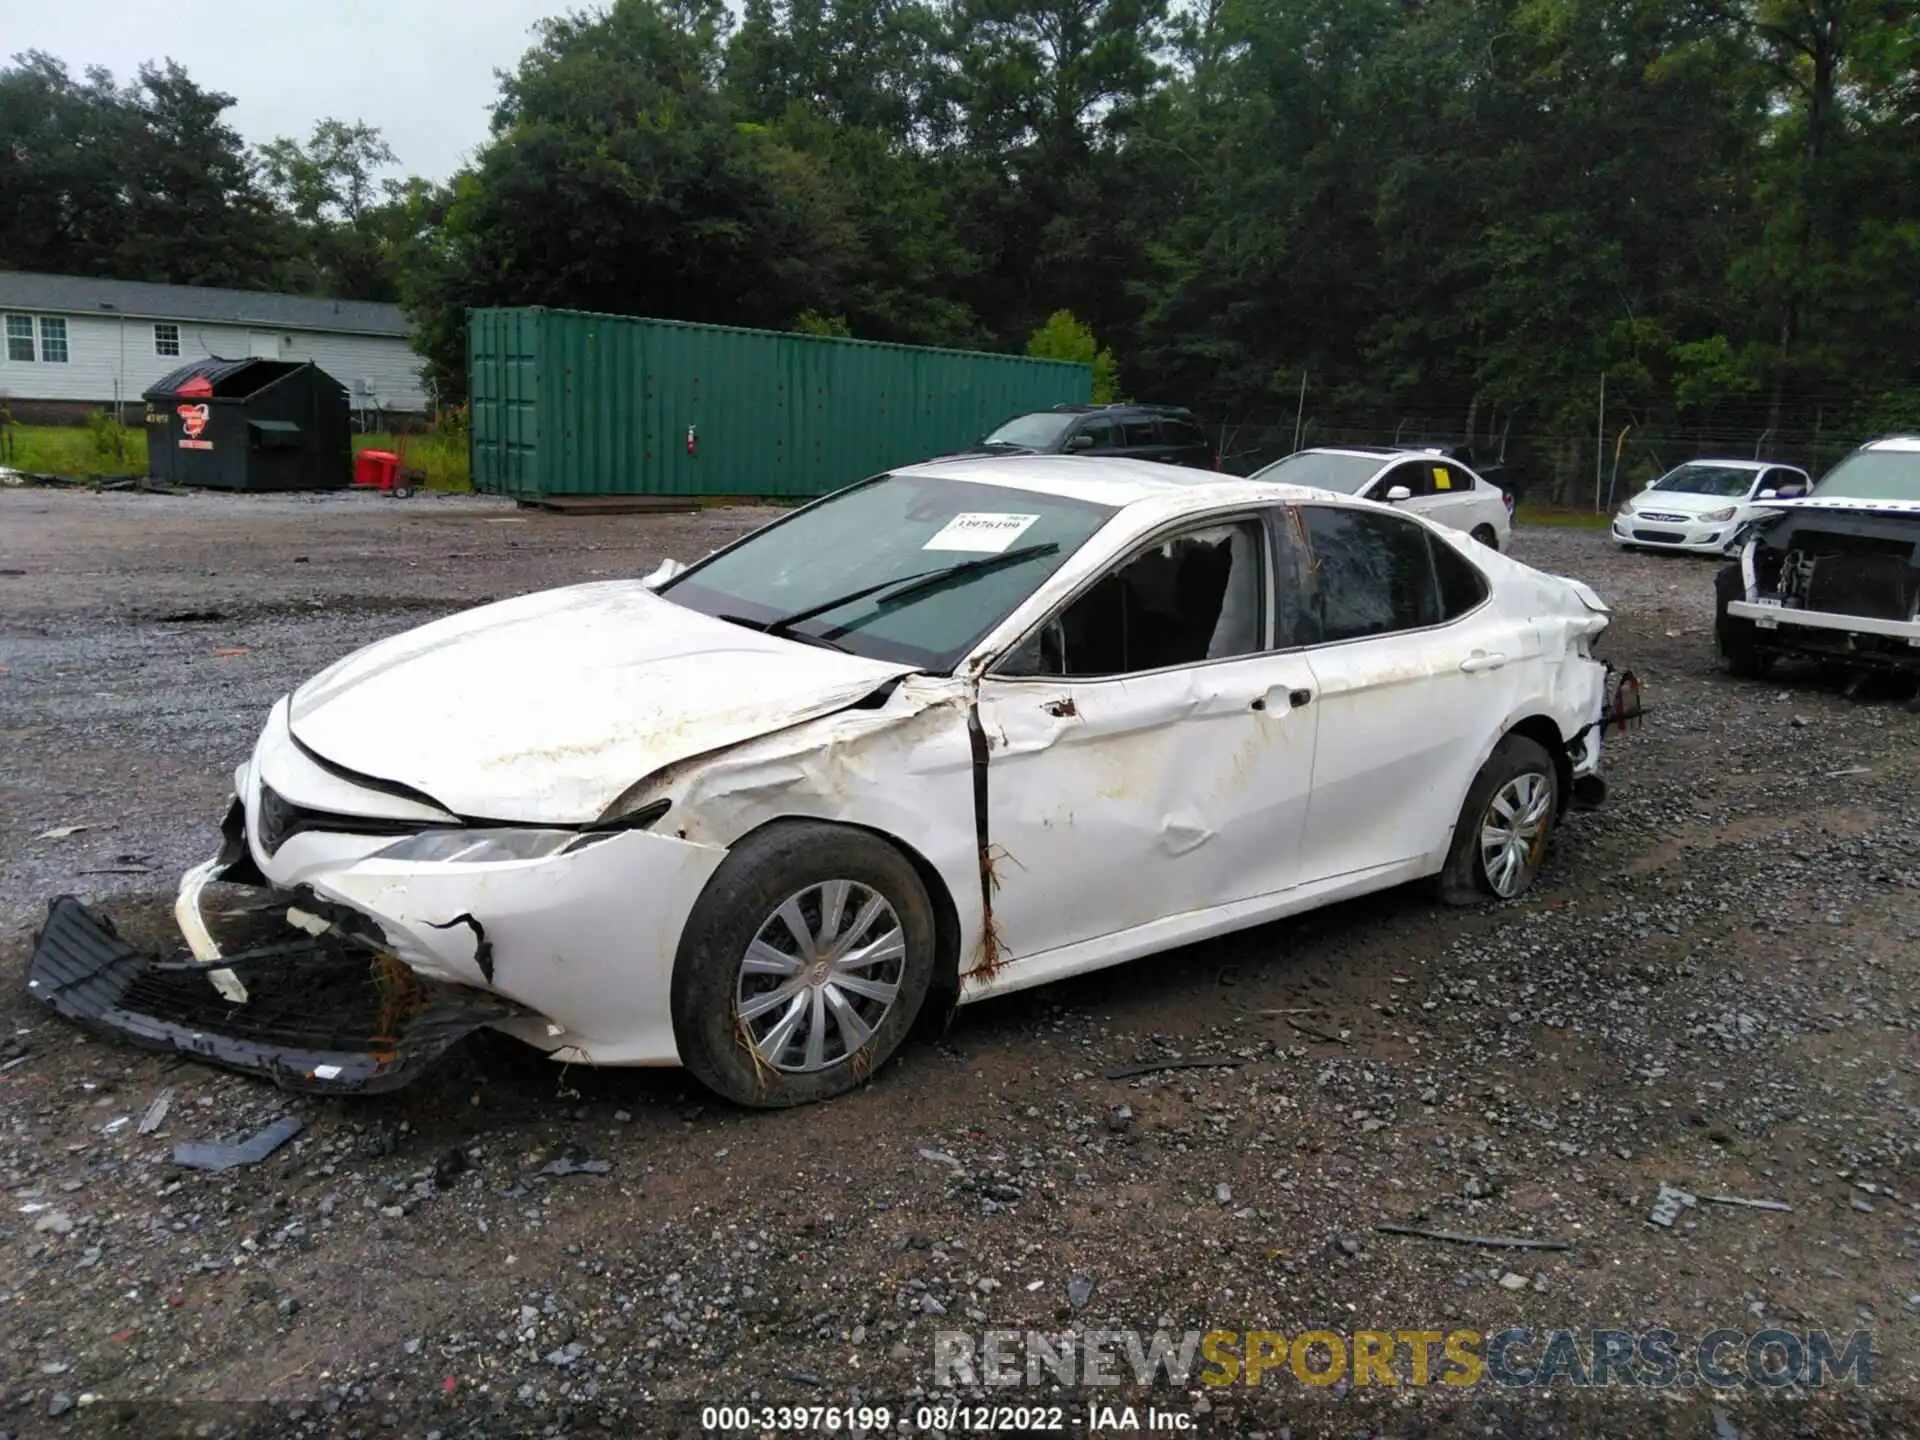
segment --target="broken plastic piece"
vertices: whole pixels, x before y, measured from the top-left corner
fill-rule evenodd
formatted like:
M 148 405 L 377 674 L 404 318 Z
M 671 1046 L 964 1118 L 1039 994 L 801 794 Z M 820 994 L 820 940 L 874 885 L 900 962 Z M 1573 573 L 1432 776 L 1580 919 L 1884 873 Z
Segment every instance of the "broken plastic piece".
M 551 1161 L 536 1172 L 536 1178 L 543 1177 L 559 1178 L 577 1174 L 608 1174 L 612 1168 L 610 1161 L 597 1159 L 578 1159 L 564 1156 Z
M 304 1122 L 298 1115 L 288 1114 L 239 1144 L 212 1142 L 184 1142 L 175 1147 L 172 1158 L 175 1165 L 215 1172 L 259 1164 L 304 1128 Z
M 1788 1203 L 1769 1199 L 1752 1199 L 1723 1195 L 1708 1195 L 1697 1197 L 1702 1203 L 1706 1203 L 1769 1211 L 1790 1213 L 1792 1208 Z
M 138 1126 L 138 1133 L 142 1135 L 150 1134 L 157 1130 L 165 1120 L 170 1109 L 174 1090 L 169 1087 L 162 1090 L 151 1103 Z
M 370 954 L 336 939 L 307 937 L 224 956 L 221 964 L 247 976 L 250 1000 L 233 1006 L 206 984 L 206 969 L 199 962 L 165 963 L 123 941 L 105 916 L 68 895 L 52 901 L 28 970 L 29 992 L 65 1018 L 90 1029 L 152 1050 L 169 1051 L 270 1079 L 286 1090 L 319 1092 L 371 1092 L 395 1089 L 419 1076 L 474 1028 L 528 1013 L 510 1000 L 474 988 L 425 979 L 390 957 Z
M 1489 1248 L 1565 1251 L 1571 1248 L 1567 1242 L 1519 1237 L 1484 1236 L 1388 1223 L 1374 1225 L 1376 1232 Z
M 1649 1224 L 1670 1229 L 1682 1210 L 1696 1205 L 1698 1197 L 1670 1186 L 1662 1182 L 1653 1208 L 1647 1218 Z

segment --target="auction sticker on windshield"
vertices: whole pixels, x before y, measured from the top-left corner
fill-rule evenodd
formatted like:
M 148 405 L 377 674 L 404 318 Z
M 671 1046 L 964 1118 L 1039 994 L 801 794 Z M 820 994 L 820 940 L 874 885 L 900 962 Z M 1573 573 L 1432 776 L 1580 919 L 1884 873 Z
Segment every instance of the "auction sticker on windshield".
M 964 512 L 955 516 L 921 547 L 928 551 L 956 551 L 995 554 L 1003 552 L 1041 517 L 1036 515 L 995 512 Z

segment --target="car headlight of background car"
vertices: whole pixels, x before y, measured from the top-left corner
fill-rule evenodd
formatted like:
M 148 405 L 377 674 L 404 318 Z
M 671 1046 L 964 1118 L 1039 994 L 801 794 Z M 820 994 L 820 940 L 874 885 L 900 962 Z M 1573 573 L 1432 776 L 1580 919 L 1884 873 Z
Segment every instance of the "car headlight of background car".
M 1726 507 L 1702 514 L 1698 518 L 1705 523 L 1713 523 L 1729 521 L 1735 517 L 1738 507 Z
M 577 850 L 609 837 L 616 832 L 602 830 L 588 832 L 517 827 L 494 829 L 431 829 L 408 836 L 374 855 L 374 859 L 424 863 L 492 863 L 541 859 Z

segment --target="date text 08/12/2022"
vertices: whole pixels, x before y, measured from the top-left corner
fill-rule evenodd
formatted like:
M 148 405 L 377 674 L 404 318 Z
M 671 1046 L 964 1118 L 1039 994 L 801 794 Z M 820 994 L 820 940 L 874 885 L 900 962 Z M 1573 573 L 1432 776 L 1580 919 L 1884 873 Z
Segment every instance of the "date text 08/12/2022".
M 1096 1403 L 1081 1408 L 1054 1404 L 1022 1405 L 919 1404 L 911 1414 L 915 1430 L 954 1434 L 1009 1434 L 1064 1433 L 1099 1435 L 1174 1434 L 1193 1431 L 1199 1422 L 1187 1411 L 1156 1406 Z M 884 1434 L 892 1428 L 897 1417 L 890 1407 L 863 1405 L 772 1406 L 726 1405 L 704 1407 L 701 1413 L 702 1430 L 719 1434 Z

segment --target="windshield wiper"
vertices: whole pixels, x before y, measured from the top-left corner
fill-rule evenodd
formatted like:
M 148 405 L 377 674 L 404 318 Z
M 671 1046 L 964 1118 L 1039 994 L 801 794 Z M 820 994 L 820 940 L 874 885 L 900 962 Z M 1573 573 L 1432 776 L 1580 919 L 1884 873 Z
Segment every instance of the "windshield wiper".
M 882 596 L 882 603 L 898 603 L 941 588 L 948 584 L 977 574 L 1057 552 L 1058 544 L 1048 542 L 1018 548 L 1000 554 L 985 556 L 936 569 L 874 583 L 786 615 L 760 626 L 765 632 L 805 641 L 814 640 L 830 645 L 834 642 L 825 636 L 813 636 L 794 633 L 792 627 L 806 620 L 872 596 Z
M 775 626 L 730 613 L 720 613 L 713 618 L 765 633 L 780 633 L 782 637 L 846 653 L 854 653 L 847 647 L 829 638 L 801 633 L 789 634 L 777 631 Z

